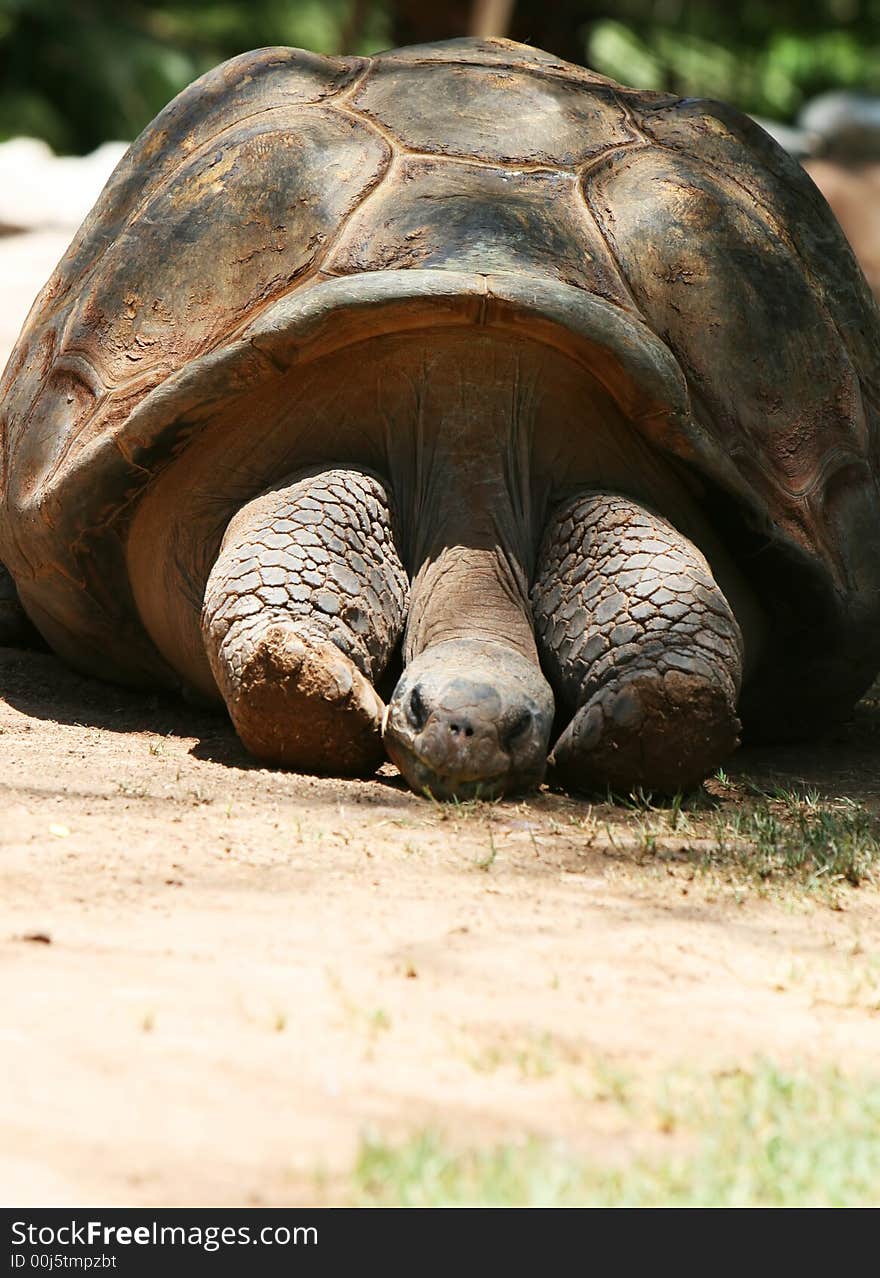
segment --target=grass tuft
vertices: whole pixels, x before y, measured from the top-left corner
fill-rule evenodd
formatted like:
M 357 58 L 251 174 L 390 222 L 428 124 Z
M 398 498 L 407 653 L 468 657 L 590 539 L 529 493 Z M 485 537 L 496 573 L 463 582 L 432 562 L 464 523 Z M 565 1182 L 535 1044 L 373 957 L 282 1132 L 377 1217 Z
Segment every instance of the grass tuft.
M 822 806 L 815 796 L 798 797 L 785 794 L 775 798 L 782 810 L 776 810 L 767 802 L 718 816 L 715 826 L 716 845 L 705 853 L 709 867 L 737 867 L 749 876 L 764 881 L 794 878 L 810 888 L 847 884 L 855 887 L 875 880 L 880 866 L 880 818 L 852 801 L 844 801 L 833 807 Z
M 817 1075 L 787 1072 L 764 1061 L 753 1068 L 703 1076 L 683 1072 L 668 1076 L 638 1116 L 645 1120 L 673 1146 L 669 1153 L 652 1158 L 634 1157 L 622 1165 L 604 1166 L 581 1159 L 559 1144 L 533 1138 L 490 1148 L 457 1148 L 435 1129 L 422 1130 L 400 1144 L 391 1144 L 374 1135 L 362 1140 L 353 1175 L 353 1201 L 368 1205 L 621 1206 L 838 1206 L 875 1205 L 880 1198 L 880 1079 L 852 1080 L 834 1068 Z

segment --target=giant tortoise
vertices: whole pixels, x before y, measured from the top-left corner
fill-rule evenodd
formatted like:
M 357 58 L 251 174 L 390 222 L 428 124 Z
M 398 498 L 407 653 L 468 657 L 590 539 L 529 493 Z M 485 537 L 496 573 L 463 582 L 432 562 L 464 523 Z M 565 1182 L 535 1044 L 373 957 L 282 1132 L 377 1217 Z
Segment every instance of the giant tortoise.
M 719 766 L 741 737 L 792 738 L 817 732 L 851 707 L 880 667 L 880 503 L 877 491 L 880 328 L 875 304 L 837 224 L 809 178 L 759 127 L 725 104 L 638 91 L 508 40 L 465 39 L 349 59 L 273 47 L 239 56 L 196 81 L 159 115 L 129 150 L 32 310 L 3 380 L 0 551 L 27 615 L 55 651 L 82 672 L 224 702 L 243 743 L 259 758 L 288 768 L 343 775 L 370 774 L 388 753 L 415 789 L 442 796 L 504 793 L 539 784 L 549 760 L 559 783 L 575 788 L 688 788 Z

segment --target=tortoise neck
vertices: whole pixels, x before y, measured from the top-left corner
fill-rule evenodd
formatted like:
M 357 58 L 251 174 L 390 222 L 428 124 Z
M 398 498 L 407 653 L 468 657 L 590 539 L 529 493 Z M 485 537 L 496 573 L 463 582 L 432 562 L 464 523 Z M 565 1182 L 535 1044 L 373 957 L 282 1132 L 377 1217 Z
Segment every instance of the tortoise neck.
M 411 543 L 412 579 L 410 613 L 405 642 L 406 661 L 441 642 L 458 639 L 485 639 L 514 649 L 536 665 L 538 661 L 528 597 L 531 537 L 519 500 L 519 481 L 512 487 L 500 441 L 509 431 L 498 432 L 492 422 L 457 421 L 447 418 L 434 440 L 422 490 L 416 536 Z
M 424 562 L 412 583 L 409 616 L 405 641 L 405 658 L 407 662 L 436 644 L 459 639 L 477 639 L 502 644 L 518 652 L 537 666 L 538 657 L 521 571 L 497 549 L 456 545 L 447 547 Z

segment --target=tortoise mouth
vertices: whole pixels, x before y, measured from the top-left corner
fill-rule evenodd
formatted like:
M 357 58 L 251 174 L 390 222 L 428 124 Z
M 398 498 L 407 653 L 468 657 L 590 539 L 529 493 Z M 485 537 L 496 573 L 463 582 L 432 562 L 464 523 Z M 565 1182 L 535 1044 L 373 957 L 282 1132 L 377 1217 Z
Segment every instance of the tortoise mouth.
M 496 798 L 508 794 L 536 788 L 543 778 L 546 760 L 526 773 L 516 774 L 510 765 L 496 770 L 484 771 L 477 767 L 449 770 L 438 769 L 435 763 L 425 757 L 413 746 L 386 739 L 386 752 L 414 792 L 442 800 L 451 799 Z
M 553 694 L 537 665 L 504 644 L 470 637 L 444 641 L 421 652 L 406 666 L 387 709 L 383 729 L 386 751 L 416 792 L 429 790 L 435 798 L 474 797 L 478 788 L 484 798 L 533 788 L 540 783 L 545 769 L 554 708 Z

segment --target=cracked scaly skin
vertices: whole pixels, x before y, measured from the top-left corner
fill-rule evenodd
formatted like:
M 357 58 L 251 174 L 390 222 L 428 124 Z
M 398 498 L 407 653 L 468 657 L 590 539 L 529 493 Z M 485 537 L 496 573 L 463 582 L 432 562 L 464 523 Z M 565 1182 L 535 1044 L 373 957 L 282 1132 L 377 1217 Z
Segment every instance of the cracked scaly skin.
M 554 746 L 550 759 L 559 778 L 573 788 L 630 788 L 635 785 L 667 792 L 689 789 L 720 764 L 737 745 L 740 727 L 736 709 L 742 676 L 743 644 L 739 626 L 702 553 L 667 521 L 626 497 L 590 492 L 564 504 L 547 523 L 532 592 L 534 618 L 543 665 L 565 714 L 571 717 Z
M 367 473 L 333 468 L 295 480 L 248 503 L 230 523 L 207 584 L 201 626 L 212 671 L 242 742 L 256 757 L 305 771 L 351 775 L 368 775 L 382 760 L 381 728 L 384 706 L 374 686 L 384 673 L 402 634 L 407 600 L 407 580 L 392 539 L 392 509 L 382 483 Z

